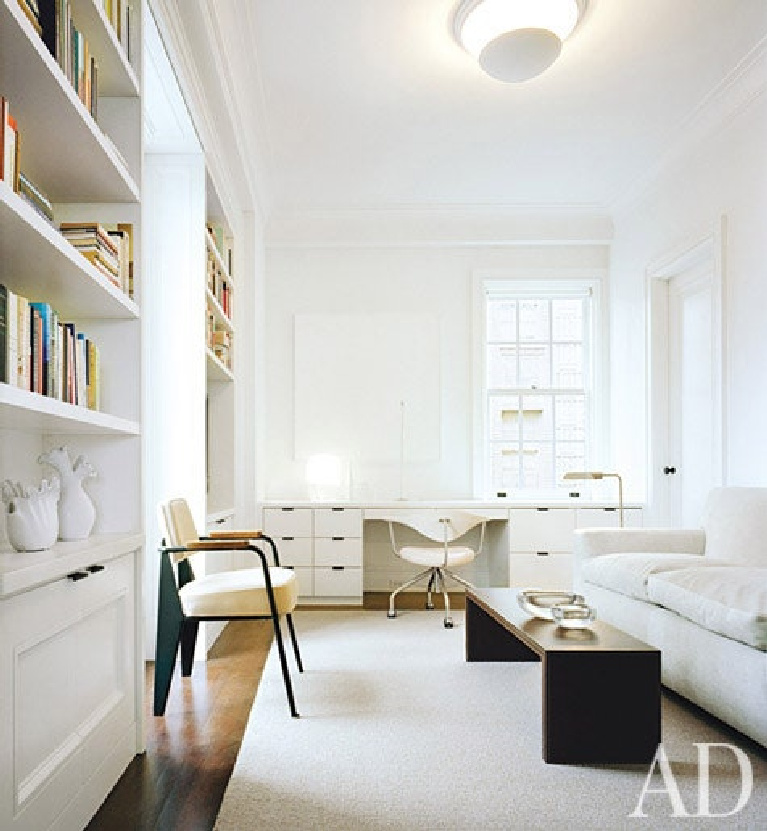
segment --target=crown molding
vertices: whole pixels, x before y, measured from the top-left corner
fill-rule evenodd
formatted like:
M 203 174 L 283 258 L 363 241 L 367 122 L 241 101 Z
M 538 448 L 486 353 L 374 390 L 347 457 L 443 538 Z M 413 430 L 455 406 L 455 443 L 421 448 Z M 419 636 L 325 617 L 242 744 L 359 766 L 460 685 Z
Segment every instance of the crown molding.
M 451 206 L 430 205 L 386 208 L 353 208 L 334 210 L 312 210 L 277 213 L 269 219 L 266 229 L 266 243 L 268 248 L 338 248 L 449 247 L 548 245 L 609 245 L 613 234 L 612 220 L 608 215 L 592 206 L 551 207 L 539 206 L 491 206 L 477 205 Z
M 712 89 L 692 112 L 688 114 L 669 130 L 670 139 L 666 151 L 648 169 L 628 183 L 607 204 L 610 214 L 621 213 L 640 200 L 667 171 L 681 160 L 688 156 L 705 141 L 711 139 L 749 109 L 767 90 L 767 38 L 764 38 L 743 58 L 730 74 Z

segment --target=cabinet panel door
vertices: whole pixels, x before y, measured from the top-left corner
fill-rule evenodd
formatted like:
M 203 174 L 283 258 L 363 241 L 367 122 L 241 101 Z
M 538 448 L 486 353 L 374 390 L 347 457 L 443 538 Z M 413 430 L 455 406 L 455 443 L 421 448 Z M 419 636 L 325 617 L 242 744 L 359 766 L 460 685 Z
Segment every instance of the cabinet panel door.
M 314 566 L 327 566 L 344 565 L 362 567 L 362 544 L 360 538 L 316 538 L 314 544 L 315 548 L 314 555 Z
M 0 751 L 13 774 L 4 785 L 12 788 L 11 800 L 3 802 L 0 827 L 19 829 L 47 828 L 70 800 L 82 792 L 92 774 L 111 756 L 118 741 L 135 728 L 135 674 L 133 554 L 103 564 L 103 569 L 77 582 L 63 579 L 4 601 L 0 606 L 2 686 L 12 692 L 13 705 L 2 716 L 1 738 L 12 724 L 12 738 Z M 22 809 L 14 822 L 5 813 L 5 805 Z M 129 747 L 122 762 L 124 768 L 132 754 Z
M 312 510 L 308 508 L 292 508 L 288 507 L 278 508 L 264 508 L 264 530 L 271 537 L 312 537 Z
M 330 537 L 334 536 L 351 537 L 362 537 L 362 511 L 358 508 L 317 508 L 314 512 L 314 533 L 316 537 Z
M 358 567 L 336 567 L 330 568 L 326 567 L 314 568 L 314 584 L 316 597 L 362 597 L 362 569 Z
M 509 513 L 510 538 L 512 551 L 533 551 L 564 552 L 572 550 L 572 535 L 575 528 L 575 510 L 571 508 L 525 509 L 512 508 Z
M 542 555 L 512 552 L 509 560 L 510 564 L 510 585 L 519 588 L 534 588 L 550 590 L 563 590 L 570 591 L 572 587 L 572 555 L 565 553 L 557 553 Z

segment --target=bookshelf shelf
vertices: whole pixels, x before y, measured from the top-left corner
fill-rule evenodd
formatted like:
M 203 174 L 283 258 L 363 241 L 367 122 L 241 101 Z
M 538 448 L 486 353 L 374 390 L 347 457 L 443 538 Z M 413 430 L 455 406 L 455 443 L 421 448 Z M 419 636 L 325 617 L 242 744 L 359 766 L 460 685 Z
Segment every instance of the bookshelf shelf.
M 22 169 L 53 202 L 130 202 L 139 200 L 139 189 L 122 157 L 91 116 L 56 62 L 24 16 L 16 0 L 0 0 L 0 53 L 3 59 L 0 80 L 3 96 L 9 101 L 12 113 L 17 120 L 21 139 Z
M 140 427 L 137 422 L 60 401 L 54 398 L 31 392 L 5 384 L 0 384 L 0 424 L 3 428 L 15 430 L 26 433 L 43 433 L 77 435 L 130 436 L 140 436 Z
M 206 347 L 207 377 L 209 381 L 230 382 L 234 380 L 234 375 L 215 355 L 211 349 Z
M 137 304 L 108 280 L 63 238 L 61 234 L 4 183 L 0 181 L 0 260 L 3 264 L 4 282 L 14 291 L 38 300 L 49 302 L 66 318 L 138 318 L 139 312 Z M 27 256 L 30 249 L 35 251 L 34 259 Z

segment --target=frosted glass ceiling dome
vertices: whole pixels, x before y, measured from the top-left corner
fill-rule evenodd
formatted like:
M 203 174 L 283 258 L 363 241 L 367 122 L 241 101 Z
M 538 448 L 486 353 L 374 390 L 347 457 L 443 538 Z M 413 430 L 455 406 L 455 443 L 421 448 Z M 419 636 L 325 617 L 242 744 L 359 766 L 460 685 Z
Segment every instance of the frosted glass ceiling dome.
M 464 0 L 456 12 L 454 26 L 456 37 L 469 54 L 476 58 L 484 71 L 492 77 L 505 82 L 519 82 L 535 77 L 551 66 L 560 54 L 563 41 L 572 33 L 584 11 L 587 0 Z

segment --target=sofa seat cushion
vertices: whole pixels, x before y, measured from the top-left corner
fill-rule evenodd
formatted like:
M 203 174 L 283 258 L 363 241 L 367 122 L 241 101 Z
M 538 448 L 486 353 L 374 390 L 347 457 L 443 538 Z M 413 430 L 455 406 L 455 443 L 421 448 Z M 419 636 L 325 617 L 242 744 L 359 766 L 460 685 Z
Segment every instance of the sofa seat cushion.
M 651 575 L 648 581 L 647 591 L 651 601 L 690 620 L 706 629 L 763 650 L 767 651 L 767 568 L 733 565 L 719 567 L 691 568 Z
M 667 572 L 697 566 L 705 567 L 722 563 L 699 555 L 674 553 L 628 553 L 627 552 L 600 556 L 587 560 L 582 564 L 581 575 L 585 581 L 641 600 L 648 600 L 647 587 L 648 578 L 653 574 Z

